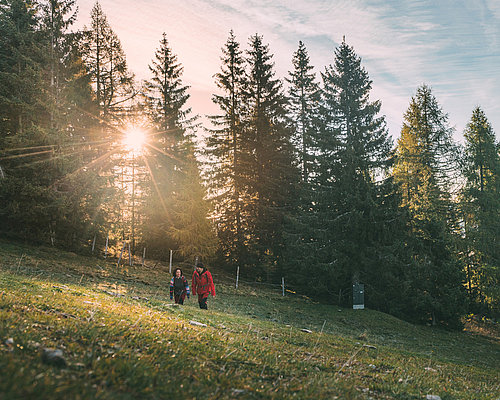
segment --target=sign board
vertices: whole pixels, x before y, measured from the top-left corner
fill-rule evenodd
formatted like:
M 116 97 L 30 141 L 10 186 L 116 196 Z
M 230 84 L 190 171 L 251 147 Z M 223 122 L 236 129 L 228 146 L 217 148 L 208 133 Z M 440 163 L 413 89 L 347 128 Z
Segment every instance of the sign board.
M 357 284 L 353 284 L 353 309 L 364 309 L 364 284 L 363 284 L 355 283 Z

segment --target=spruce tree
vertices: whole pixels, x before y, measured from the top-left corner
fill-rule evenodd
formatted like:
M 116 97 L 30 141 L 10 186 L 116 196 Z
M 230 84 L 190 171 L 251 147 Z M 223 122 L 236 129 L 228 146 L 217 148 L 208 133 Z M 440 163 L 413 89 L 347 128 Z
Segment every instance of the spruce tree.
M 68 32 L 69 27 L 73 24 L 76 18 L 76 12 L 75 8 L 76 0 L 49 0 L 41 5 L 41 15 L 42 29 L 45 33 L 49 44 L 48 61 L 48 77 L 50 85 L 49 91 L 50 95 L 49 101 L 52 105 L 50 109 L 50 126 L 55 128 L 58 124 L 58 117 L 57 113 L 63 109 L 61 95 L 67 76 L 64 75 L 65 63 L 71 51 L 71 46 L 78 45 L 74 40 L 74 35 L 70 35 Z
M 388 190 L 384 173 L 389 164 L 391 143 L 387 131 L 384 117 L 379 115 L 381 106 L 380 101 L 371 102 L 369 98 L 372 82 L 353 48 L 343 41 L 335 51 L 334 64 L 324 68 L 322 94 L 323 100 L 321 129 L 318 139 L 318 160 L 314 180 L 316 197 L 312 208 L 316 221 L 317 233 L 315 239 L 317 249 L 313 261 L 316 273 L 323 277 L 321 290 L 334 296 L 335 301 L 349 304 L 350 289 L 355 282 L 361 282 L 378 290 L 385 284 L 379 278 L 383 269 L 390 270 L 392 265 L 380 261 L 388 256 L 387 250 L 393 243 L 393 236 L 382 236 L 381 232 L 390 232 L 387 225 L 391 219 L 387 210 L 388 204 L 384 202 Z
M 298 145 L 302 172 L 302 181 L 307 182 L 309 178 L 310 165 L 313 161 L 314 157 L 314 150 L 317 135 L 318 125 L 318 114 L 320 103 L 320 92 L 319 85 L 316 81 L 316 75 L 311 71 L 315 68 L 310 64 L 310 60 L 305 46 L 302 41 L 299 41 L 299 46 L 296 52 L 294 53 L 292 62 L 294 67 L 293 71 L 289 72 L 289 78 L 286 79 L 290 86 L 288 91 L 289 105 L 292 119 L 296 128 L 296 136 L 295 140 Z
M 129 72 L 126 61 L 126 57 L 121 46 L 121 42 L 116 34 L 111 28 L 98 0 L 92 8 L 90 28 L 86 29 L 83 44 L 83 58 L 88 69 L 94 89 L 100 117 L 107 121 L 114 116 L 122 115 L 129 102 L 135 95 L 133 83 L 133 75 Z
M 459 265 L 453 254 L 452 225 L 451 227 L 453 204 L 450 197 L 450 173 L 453 169 L 455 147 L 452 140 L 452 130 L 448 125 L 447 118 L 428 86 L 423 85 L 417 89 L 416 95 L 411 99 L 409 107 L 405 114 L 401 136 L 397 143 L 394 177 L 400 188 L 402 204 L 409 212 L 409 239 L 407 245 L 411 258 L 411 263 L 404 278 L 408 286 L 407 299 L 408 314 L 421 321 L 430 321 L 434 324 L 441 322 L 452 325 L 458 324 L 463 308 L 463 295 L 462 291 L 463 275 Z
M 0 146 L 2 183 L 0 187 L 0 218 L 2 222 L 0 228 L 3 233 L 26 239 L 38 238 L 42 240 L 49 240 L 48 232 L 55 201 L 55 195 L 48 187 L 53 181 L 54 172 L 52 168 L 40 168 L 40 165 L 50 160 L 53 149 L 47 141 L 48 136 L 43 125 L 48 115 L 43 96 L 45 87 L 43 77 L 46 45 L 40 32 L 40 22 L 37 12 L 37 3 L 29 1 L 10 0 L 1 3 L 0 12 Z
M 201 182 L 200 173 L 195 155 L 194 135 L 197 127 L 196 121 L 197 116 L 191 116 L 191 109 L 185 105 L 190 97 L 187 92 L 190 87 L 183 84 L 182 79 L 183 68 L 170 46 L 164 33 L 149 69 L 152 75 L 151 79 L 144 82 L 144 107 L 156 130 L 150 138 L 149 149 L 150 156 L 146 160 L 151 177 L 150 197 L 146 203 L 144 233 L 144 241 L 157 250 L 173 249 L 179 252 L 182 257 L 209 256 L 215 247 L 213 233 L 207 218 L 210 209 L 204 199 L 204 189 Z
M 316 171 L 316 157 L 318 150 L 318 136 L 320 127 L 319 112 L 321 104 L 321 93 L 306 48 L 302 41 L 299 41 L 299 46 L 292 58 L 293 70 L 289 72 L 289 77 L 285 79 L 289 83 L 288 94 L 288 108 L 293 130 L 293 142 L 301 170 L 301 181 L 298 185 L 297 198 L 297 203 L 294 207 L 293 211 L 286 220 L 286 226 L 284 230 L 287 246 L 286 253 L 287 279 L 298 287 L 303 286 L 304 266 L 311 265 L 314 259 L 314 216 L 312 212 L 314 185 L 310 175 Z
M 244 169 L 242 173 L 242 184 L 247 192 L 249 201 L 247 207 L 250 220 L 248 225 L 252 235 L 248 247 L 254 254 L 250 262 L 263 265 L 269 273 L 272 268 L 281 264 L 284 248 L 283 226 L 292 204 L 296 197 L 295 189 L 298 178 L 298 170 L 295 163 L 291 138 L 291 131 L 286 109 L 287 101 L 281 82 L 275 78 L 274 66 L 268 46 L 263 44 L 262 36 L 256 35 L 251 37 L 246 59 L 247 65 L 247 77 L 244 88 L 244 101 L 246 105 L 244 128 L 241 144 Z
M 498 241 L 500 234 L 500 164 L 499 147 L 492 127 L 482 109 L 478 107 L 473 110 L 471 119 L 464 132 L 465 142 L 464 174 L 466 181 L 462 196 L 462 207 L 464 214 L 465 246 L 465 253 L 467 284 L 469 295 L 473 301 L 483 306 L 482 312 L 500 313 L 500 245 Z
M 41 100 L 41 95 L 43 84 L 43 75 L 42 71 L 44 58 L 43 52 L 44 48 L 43 43 L 37 43 L 41 38 L 39 34 L 39 20 L 35 1 L 10 0 L 5 2 L 0 8 L 0 113 L 3 118 L 0 118 L 1 138 L 18 133 L 22 134 L 31 124 L 36 124 L 46 116 L 47 112 Z
M 212 101 L 218 105 L 221 113 L 211 117 L 211 121 L 215 128 L 210 130 L 205 153 L 207 160 L 206 176 L 217 222 L 217 233 L 220 247 L 219 251 L 222 261 L 229 265 L 240 265 L 244 264 L 245 240 L 249 233 L 246 224 L 248 217 L 245 211 L 245 204 L 248 204 L 248 198 L 245 199 L 245 191 L 242 185 L 243 160 L 241 155 L 242 149 L 243 122 L 245 109 L 242 90 L 245 80 L 244 59 L 239 45 L 232 30 L 222 51 L 222 62 L 221 71 L 215 75 L 216 83 L 222 94 L 213 94 Z

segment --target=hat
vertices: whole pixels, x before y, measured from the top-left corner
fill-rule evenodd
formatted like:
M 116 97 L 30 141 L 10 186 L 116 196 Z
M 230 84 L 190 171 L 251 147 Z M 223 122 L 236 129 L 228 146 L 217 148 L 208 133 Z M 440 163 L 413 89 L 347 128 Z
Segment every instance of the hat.
M 198 261 L 196 265 L 196 268 L 201 267 L 199 268 L 204 268 L 204 264 L 200 261 Z

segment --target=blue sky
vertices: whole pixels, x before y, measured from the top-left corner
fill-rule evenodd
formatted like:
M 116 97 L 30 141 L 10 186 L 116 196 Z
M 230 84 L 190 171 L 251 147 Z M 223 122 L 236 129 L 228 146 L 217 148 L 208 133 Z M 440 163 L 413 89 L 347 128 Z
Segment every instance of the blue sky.
M 292 67 L 291 59 L 300 39 L 305 43 L 318 76 L 325 66 L 333 63 L 333 52 L 345 35 L 347 43 L 353 46 L 374 83 L 371 98 L 382 100 L 382 113 L 386 115 L 390 133 L 395 139 L 399 137 L 404 113 L 417 87 L 424 83 L 432 87 L 433 91 L 444 111 L 449 114 L 450 125 L 456 128 L 455 138 L 461 141 L 463 131 L 475 106 L 481 105 L 499 138 L 500 126 L 500 0 L 333 0 L 295 1 L 233 0 L 100 0 L 101 5 L 112 27 L 121 40 L 130 67 L 138 79 L 148 79 L 148 67 L 164 31 L 184 68 L 183 81 L 191 86 L 191 104 L 194 112 L 202 115 L 217 113 L 217 108 L 210 102 L 211 95 L 216 91 L 213 75 L 219 71 L 221 50 L 231 28 L 244 49 L 247 47 L 248 38 L 255 33 L 262 35 L 274 56 L 277 75 L 283 78 Z M 76 29 L 88 25 L 94 0 L 78 0 L 79 11 Z

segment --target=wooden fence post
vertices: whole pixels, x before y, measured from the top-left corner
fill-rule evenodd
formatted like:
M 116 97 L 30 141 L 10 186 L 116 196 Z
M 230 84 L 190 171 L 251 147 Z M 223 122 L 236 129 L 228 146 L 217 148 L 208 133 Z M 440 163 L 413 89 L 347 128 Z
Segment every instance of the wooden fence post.
M 124 251 L 126 246 L 126 242 L 123 242 L 123 246 L 121 251 L 117 265 L 117 267 L 119 267 L 123 254 Z
M 106 237 L 105 253 L 105 256 L 103 257 L 107 258 L 108 247 L 109 239 L 109 232 Z
M 129 266 L 132 266 L 133 265 L 132 261 L 131 250 L 130 241 L 128 244 L 129 263 Z
M 169 268 L 169 272 L 171 275 L 172 271 L 172 264 L 173 254 L 173 250 L 170 250 L 170 255 Z

